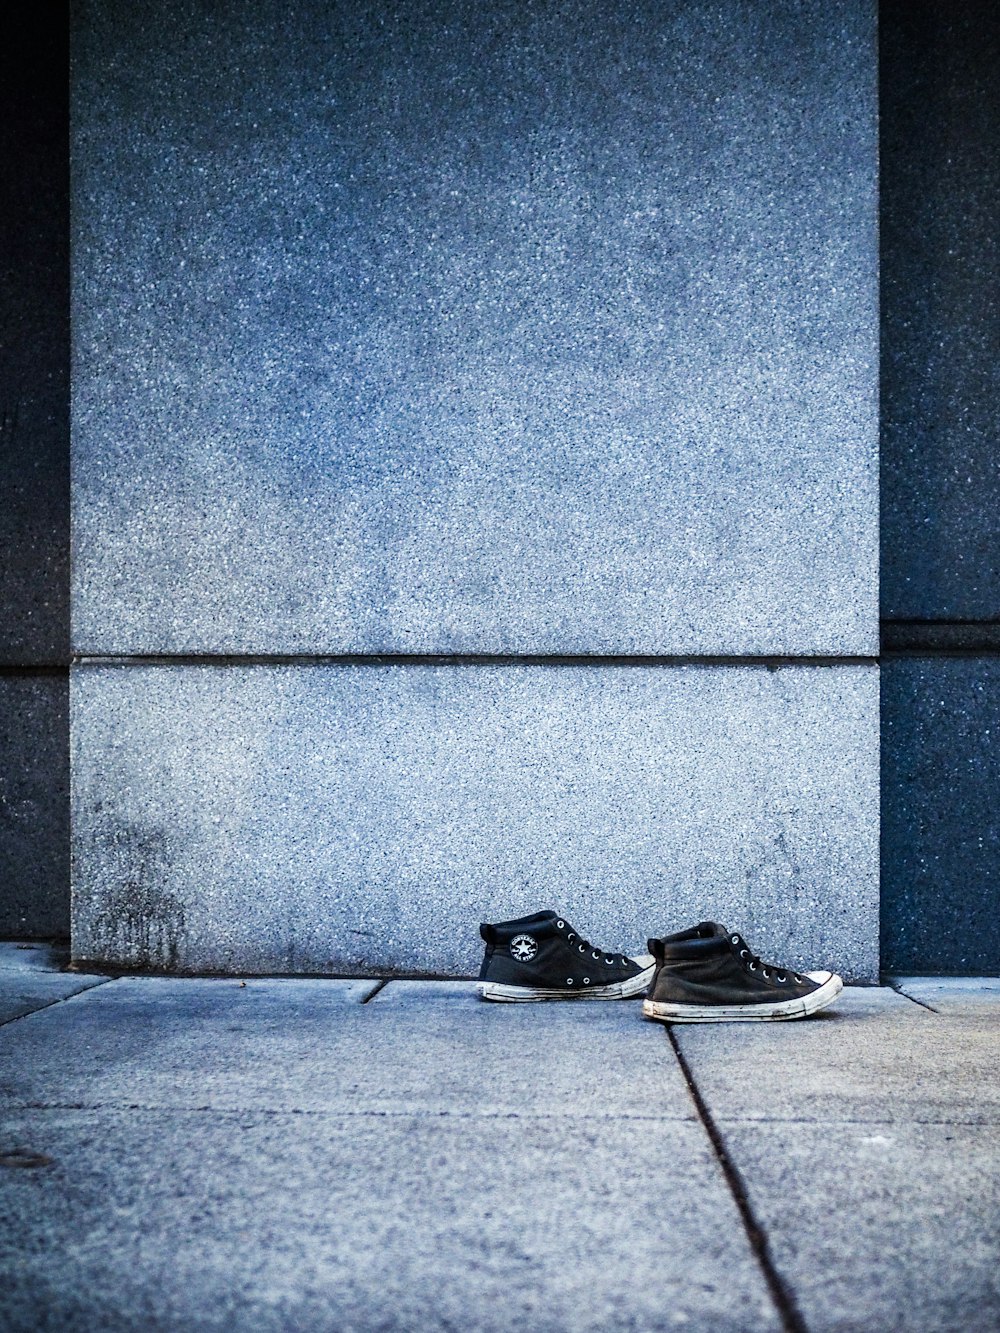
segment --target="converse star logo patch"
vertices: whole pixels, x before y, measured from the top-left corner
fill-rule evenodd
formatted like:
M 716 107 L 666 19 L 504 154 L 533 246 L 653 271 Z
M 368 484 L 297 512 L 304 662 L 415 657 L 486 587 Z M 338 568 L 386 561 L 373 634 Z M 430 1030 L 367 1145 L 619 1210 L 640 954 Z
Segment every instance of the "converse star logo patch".
M 512 956 L 518 961 L 527 962 L 534 958 L 537 952 L 537 943 L 534 937 L 528 934 L 519 934 L 511 941 L 510 950 Z

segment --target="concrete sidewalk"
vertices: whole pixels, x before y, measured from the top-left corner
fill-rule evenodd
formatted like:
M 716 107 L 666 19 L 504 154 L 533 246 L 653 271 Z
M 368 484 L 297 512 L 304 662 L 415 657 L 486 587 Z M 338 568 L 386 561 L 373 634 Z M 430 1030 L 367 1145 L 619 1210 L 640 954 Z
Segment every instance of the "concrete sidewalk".
M 62 972 L 46 948 L 0 944 L 0 1330 L 464 1330 L 581 1333 L 587 1330 L 736 1330 L 995 1331 L 1000 1325 L 1000 981 L 900 979 L 897 989 L 849 989 L 833 1009 L 801 1023 L 672 1028 L 642 1022 L 638 1003 L 505 1006 L 480 1003 L 471 983 L 278 979 L 218 980 L 86 977 Z

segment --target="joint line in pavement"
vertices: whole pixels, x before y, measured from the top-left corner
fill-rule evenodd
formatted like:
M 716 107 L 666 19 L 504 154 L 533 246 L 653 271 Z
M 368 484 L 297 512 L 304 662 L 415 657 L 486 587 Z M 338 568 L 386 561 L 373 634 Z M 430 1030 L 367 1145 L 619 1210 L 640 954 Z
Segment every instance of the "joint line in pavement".
M 32 1016 L 56 1005 L 64 1003 L 88 992 L 114 981 L 115 977 L 105 977 L 100 980 L 80 988 L 68 994 L 38 1005 L 22 1014 L 15 1015 L 10 1018 L 0 1021 L 0 1027 L 6 1026 Z
M 362 999 L 361 1004 L 363 1005 L 367 1004 L 385 988 L 390 978 L 381 978 L 370 992 Z
M 666 1032 L 702 1124 L 711 1144 L 742 1221 L 752 1251 L 760 1267 L 781 1320 L 785 1333 L 808 1333 L 807 1326 L 797 1306 L 793 1294 L 778 1271 L 772 1258 L 766 1232 L 754 1215 L 743 1179 L 727 1151 L 722 1136 L 696 1083 L 693 1074 L 674 1033 L 672 1025 L 667 1024 Z
M 905 991 L 902 986 L 891 981 L 888 983 L 890 988 L 902 997 L 939 1016 L 940 1012 L 929 1004 L 919 999 Z

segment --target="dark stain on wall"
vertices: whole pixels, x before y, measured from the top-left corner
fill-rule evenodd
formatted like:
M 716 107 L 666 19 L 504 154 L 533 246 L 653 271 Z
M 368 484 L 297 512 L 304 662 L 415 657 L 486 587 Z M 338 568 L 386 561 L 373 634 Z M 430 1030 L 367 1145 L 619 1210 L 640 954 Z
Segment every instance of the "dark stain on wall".
M 185 910 L 179 899 L 163 886 L 171 872 L 167 837 L 160 831 L 147 828 L 133 828 L 102 819 L 93 829 L 86 855 L 97 859 L 107 878 L 97 911 L 87 914 L 84 942 L 73 951 L 79 960 L 99 959 L 102 963 L 130 968 L 177 970 L 185 932 Z

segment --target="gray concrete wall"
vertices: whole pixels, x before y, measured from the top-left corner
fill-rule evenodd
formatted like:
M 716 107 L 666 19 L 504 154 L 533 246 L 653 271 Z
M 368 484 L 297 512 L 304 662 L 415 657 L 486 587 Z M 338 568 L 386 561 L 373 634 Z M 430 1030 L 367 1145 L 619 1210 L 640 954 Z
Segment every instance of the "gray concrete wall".
M 73 644 L 79 653 L 875 653 L 877 649 L 876 267 L 875 78 L 872 5 L 645 4 L 340 6 L 278 3 L 200 7 L 92 0 L 82 5 L 77 42 Z
M 76 952 L 147 964 L 468 970 L 478 916 L 555 902 L 595 936 L 716 912 L 790 950 L 813 944 L 855 978 L 875 976 L 877 845 L 873 827 L 860 818 L 849 855 L 842 813 L 877 806 L 877 375 L 875 29 L 872 4 L 558 5 L 260 6 L 164 4 L 154 12 L 93 0 L 78 7 L 75 88 L 74 650 L 84 658 L 74 680 Z M 429 701 L 369 660 L 384 654 L 569 655 L 586 661 L 545 669 L 498 661 L 483 678 L 459 663 L 435 670 Z M 558 769 L 570 780 L 547 825 L 535 816 Z M 213 801 L 200 786 L 205 743 L 220 785 Z M 412 782 L 420 836 L 399 815 Z M 656 659 L 622 675 L 607 654 Z M 773 678 L 746 656 L 788 658 Z M 677 658 L 719 659 L 692 676 Z M 827 806 L 834 770 L 847 787 Z M 327 659 L 351 654 L 350 675 Z
M 804 969 L 817 956 L 848 973 L 873 976 L 878 967 L 877 916 L 877 706 L 870 667 L 470 665 L 85 666 L 74 673 L 75 955 L 186 969 L 343 972 L 398 969 L 474 974 L 481 956 L 478 921 L 510 918 L 552 904 L 608 949 L 643 949 L 648 933 L 668 933 L 705 917 L 738 919 L 762 954 Z
M 46 14 L 30 11 L 6 25 L 0 58 L 0 475 L 3 484 L 0 502 L 0 935 L 48 937 L 69 932 L 68 691 L 69 625 L 69 233 L 66 33 Z
M 967 0 L 946 6 L 894 2 L 882 4 L 882 101 L 883 469 L 882 484 L 884 757 L 883 924 L 885 966 L 899 972 L 1000 972 L 1000 929 L 995 910 L 995 886 L 1000 873 L 1000 815 L 995 797 L 1000 708 L 996 689 L 1000 635 L 1000 285 L 1000 169 L 996 149 L 1000 136 L 1000 18 L 995 7 Z

